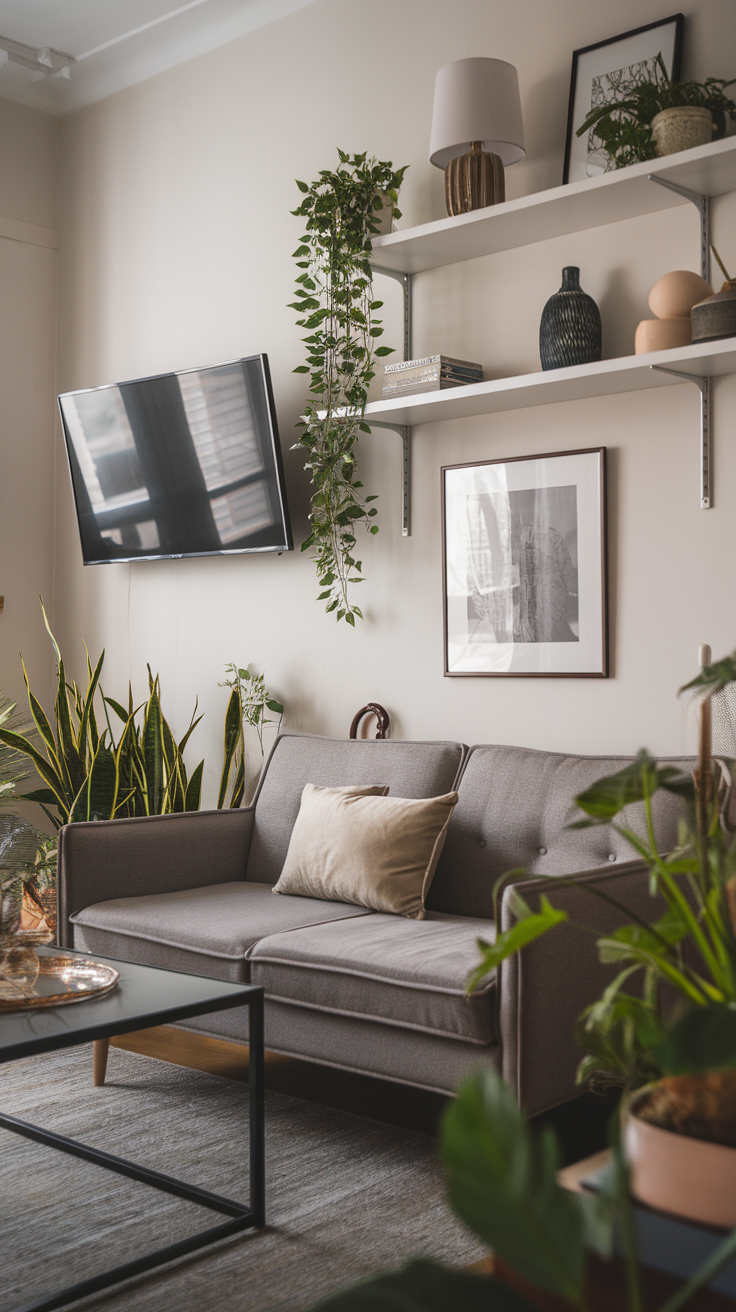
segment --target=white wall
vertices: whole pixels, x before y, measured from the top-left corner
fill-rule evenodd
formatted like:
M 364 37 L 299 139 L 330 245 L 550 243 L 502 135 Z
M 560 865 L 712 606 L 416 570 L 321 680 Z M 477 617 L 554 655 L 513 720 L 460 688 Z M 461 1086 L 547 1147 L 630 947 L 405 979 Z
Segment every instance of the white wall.
M 197 693 L 206 717 L 193 743 L 192 760 L 206 753 L 210 799 L 217 771 L 225 695 L 217 686 L 227 660 L 254 664 L 287 706 L 289 725 L 344 736 L 356 708 L 373 698 L 390 708 L 397 736 L 509 742 L 579 752 L 680 751 L 682 734 L 675 689 L 694 672 L 697 645 L 708 640 L 718 655 L 736 645 L 732 556 L 736 488 L 736 378 L 714 385 L 716 508 L 699 511 L 697 392 L 686 386 L 415 429 L 412 537 L 402 540 L 400 528 L 400 452 L 392 433 L 376 434 L 362 442 L 363 482 L 380 496 L 380 532 L 363 550 L 365 623 L 354 633 L 322 613 L 308 556 L 214 559 L 83 568 L 66 473 L 57 482 L 55 621 L 68 653 L 106 648 L 106 687 L 120 697 L 129 680 L 143 693 L 147 659 L 161 673 L 164 707 L 182 732 Z M 426 162 L 435 72 L 450 59 L 481 53 L 507 59 L 519 68 L 528 155 L 506 178 L 511 198 L 560 183 L 572 49 L 669 14 L 669 4 L 570 0 L 320 0 L 283 20 L 66 118 L 61 124 L 59 388 L 65 390 L 262 351 L 270 355 L 297 543 L 305 536 L 308 489 L 298 454 L 289 451 L 305 385 L 292 371 L 303 355 L 290 301 L 299 221 L 289 214 L 299 199 L 294 183 L 336 163 L 335 146 L 410 165 L 402 197 L 403 227 L 443 216 L 443 176 Z M 439 469 L 443 464 L 604 444 L 609 449 L 612 676 L 609 680 L 448 679 L 443 677 Z M 651 284 L 668 269 L 699 267 L 696 211 L 683 208 L 423 275 L 415 280 L 415 353 L 438 350 L 482 361 L 490 377 L 538 368 L 537 335 L 542 306 L 559 285 L 562 265 L 579 264 L 583 285 L 602 306 L 605 355 L 628 354 Z M 734 75 L 736 58 L 731 0 L 693 0 L 687 13 L 685 76 Z M 736 195 L 714 203 L 713 237 L 727 262 L 735 263 Z M 401 342 L 393 314 L 393 345 Z
M 56 278 L 55 224 L 57 123 L 47 115 L 0 99 L 0 460 L 0 593 L 6 600 L 0 615 L 0 682 L 6 695 L 27 706 L 18 649 L 23 652 L 34 690 L 47 704 L 52 688 L 53 661 L 38 602 L 41 593 L 52 614 L 54 559 L 54 474 L 56 461 L 62 457 L 55 430 L 55 312 Z M 38 822 L 37 807 L 27 811 Z

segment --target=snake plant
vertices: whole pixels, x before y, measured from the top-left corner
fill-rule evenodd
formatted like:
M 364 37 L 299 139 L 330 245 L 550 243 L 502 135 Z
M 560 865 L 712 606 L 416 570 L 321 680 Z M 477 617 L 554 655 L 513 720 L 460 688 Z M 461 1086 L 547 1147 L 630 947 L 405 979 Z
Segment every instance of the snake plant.
M 87 653 L 87 688 L 81 689 L 74 680 L 68 684 L 62 657 L 42 604 L 43 618 L 54 648 L 57 665 L 57 688 L 53 717 L 49 718 L 31 690 L 25 664 L 23 670 L 31 716 L 41 744 L 37 747 L 31 735 L 0 725 L 0 745 L 21 758 L 26 758 L 41 778 L 43 786 L 23 796 L 38 803 L 55 829 L 71 822 L 199 809 L 204 761 L 200 762 L 189 779 L 182 755 L 188 739 L 199 721 L 195 711 L 185 736 L 177 743 L 161 710 L 159 680 L 149 671 L 149 699 L 135 708 L 130 688 L 128 709 L 102 693 L 99 683 L 104 660 L 104 650 L 94 668 Z M 111 708 L 124 726 L 116 742 L 107 708 Z M 105 724 L 100 731 L 94 702 L 99 693 Z

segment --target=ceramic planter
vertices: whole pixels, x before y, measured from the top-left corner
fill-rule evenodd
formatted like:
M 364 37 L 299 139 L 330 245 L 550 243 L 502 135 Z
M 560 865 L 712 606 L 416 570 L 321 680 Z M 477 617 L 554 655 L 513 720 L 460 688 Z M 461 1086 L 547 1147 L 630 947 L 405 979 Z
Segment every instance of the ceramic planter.
M 736 1228 L 736 1148 L 690 1137 L 661 1128 L 641 1119 L 636 1113 L 648 1095 L 648 1090 L 644 1089 L 635 1094 L 624 1111 L 622 1128 L 624 1148 L 631 1172 L 631 1191 L 634 1196 L 652 1208 L 688 1218 L 693 1221 L 728 1229 Z
M 712 140 L 713 122 L 711 111 L 701 107 L 683 106 L 665 109 L 656 115 L 651 122 L 651 128 L 658 156 L 664 156 L 705 144 Z
M 675 318 L 647 320 L 640 322 L 636 330 L 634 350 L 636 354 L 644 354 L 656 351 L 678 348 L 692 344 L 690 316 L 686 318 Z
M 718 340 L 736 335 L 736 279 L 725 282 L 721 291 L 694 305 L 691 312 L 692 328 L 692 338 L 694 342 Z

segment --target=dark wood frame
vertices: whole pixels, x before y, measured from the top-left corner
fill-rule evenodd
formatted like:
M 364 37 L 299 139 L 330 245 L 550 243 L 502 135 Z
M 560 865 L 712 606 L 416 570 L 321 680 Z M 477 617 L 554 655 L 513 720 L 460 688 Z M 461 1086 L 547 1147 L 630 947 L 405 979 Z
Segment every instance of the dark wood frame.
M 568 184 L 572 139 L 574 129 L 573 118 L 579 56 L 654 29 L 675 23 L 675 38 L 671 77 L 673 81 L 680 81 L 684 23 L 684 14 L 678 13 L 664 19 L 653 22 L 579 49 L 573 52 L 563 172 L 563 185 Z
M 441 467 L 441 513 L 444 676 L 454 678 L 609 678 L 608 570 L 607 523 L 607 447 L 597 447 L 460 463 Z M 460 469 L 474 468 L 498 464 L 504 464 L 596 454 L 600 457 L 600 507 L 602 586 L 601 590 L 602 610 L 601 620 L 602 630 L 602 670 L 594 672 L 484 671 L 449 671 L 448 665 L 447 537 L 446 532 L 446 476 L 448 472 Z

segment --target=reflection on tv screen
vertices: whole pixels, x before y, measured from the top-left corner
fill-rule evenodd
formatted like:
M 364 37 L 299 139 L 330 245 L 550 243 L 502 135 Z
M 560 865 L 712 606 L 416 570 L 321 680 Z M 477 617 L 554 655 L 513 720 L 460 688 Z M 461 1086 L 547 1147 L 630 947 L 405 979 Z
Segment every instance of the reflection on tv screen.
M 290 550 L 292 545 L 281 466 L 280 449 L 266 356 L 257 356 L 204 369 L 185 371 L 63 395 L 59 398 L 68 449 L 85 563 L 230 552 Z

